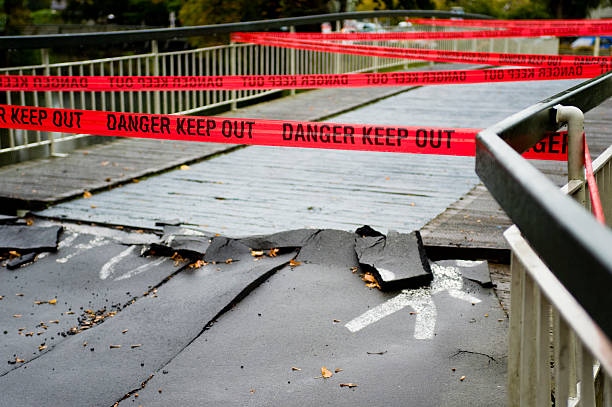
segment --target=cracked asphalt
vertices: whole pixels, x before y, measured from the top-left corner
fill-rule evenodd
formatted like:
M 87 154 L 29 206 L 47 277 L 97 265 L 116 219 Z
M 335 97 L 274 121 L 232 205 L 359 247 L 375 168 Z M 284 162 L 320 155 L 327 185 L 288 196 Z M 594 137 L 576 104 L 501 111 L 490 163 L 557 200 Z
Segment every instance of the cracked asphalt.
M 493 289 L 472 271 L 476 263 L 449 261 L 430 264 L 434 274 L 431 286 L 384 292 L 367 285 L 355 249 L 358 234 L 335 230 L 301 230 L 235 239 L 201 234 L 181 228 L 168 228 L 165 236 L 64 224 L 55 252 L 39 252 L 35 261 L 13 270 L 0 269 L 0 358 L 0 406 L 27 406 L 49 404 L 65 406 L 194 405 L 415 405 L 422 406 L 499 405 L 504 403 L 506 318 Z M 333 376 L 324 379 L 320 370 L 325 366 Z M 51 223 L 35 219 L 36 227 Z

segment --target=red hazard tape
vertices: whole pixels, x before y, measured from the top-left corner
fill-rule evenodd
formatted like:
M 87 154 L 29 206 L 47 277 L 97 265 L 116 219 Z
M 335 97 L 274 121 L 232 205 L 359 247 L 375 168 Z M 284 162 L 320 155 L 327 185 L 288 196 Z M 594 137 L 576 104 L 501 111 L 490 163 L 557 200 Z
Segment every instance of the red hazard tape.
M 573 55 L 552 55 L 468 52 L 388 47 L 367 45 L 345 44 L 307 40 L 287 40 L 243 33 L 232 33 L 232 41 L 280 47 L 323 52 L 331 52 L 358 55 L 411 59 L 417 59 L 430 61 L 496 65 L 501 66 L 509 65 L 518 66 L 547 67 L 597 65 L 602 66 L 602 73 L 612 69 L 612 57 L 577 56 Z
M 0 105 L 0 128 L 4 128 L 126 137 L 131 137 L 272 146 L 332 149 L 465 156 L 475 156 L 475 136 L 479 130 L 437 127 L 397 126 L 387 126 L 310 122 L 165 115 L 110 112 Z M 560 133 L 554 133 L 523 155 L 527 158 L 567 161 L 566 136 Z
M 407 20 L 415 24 L 437 26 L 464 27 L 493 27 L 497 28 L 520 27 L 524 27 L 531 28 L 535 26 L 548 28 L 553 27 L 583 27 L 588 28 L 593 27 L 612 26 L 612 19 L 598 19 L 594 20 L 580 19 L 567 19 L 545 20 L 538 19 L 524 20 L 497 20 L 447 19 L 434 19 L 412 18 Z
M 295 75 L 248 75 L 226 76 L 30 76 L 8 75 L 0 76 L 0 91 L 130 91 L 213 90 L 280 89 L 339 88 L 457 84 L 564 79 L 592 78 L 606 72 L 606 67 L 589 65 L 587 66 L 565 67 L 495 69 L 475 70 L 425 71 L 382 73 L 329 74 Z

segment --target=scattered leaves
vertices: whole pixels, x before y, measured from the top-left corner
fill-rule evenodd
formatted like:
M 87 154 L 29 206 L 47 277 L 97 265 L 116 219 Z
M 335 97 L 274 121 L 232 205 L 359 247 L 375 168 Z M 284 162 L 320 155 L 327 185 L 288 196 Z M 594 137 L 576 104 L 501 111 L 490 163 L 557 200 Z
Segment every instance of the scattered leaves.
M 333 373 L 324 366 L 321 369 L 321 374 L 323 378 L 329 378 L 333 376 Z
M 197 260 L 197 261 L 189 265 L 189 268 L 193 268 L 197 269 L 202 267 L 208 265 L 208 263 L 203 261 L 204 260 Z
M 340 387 L 346 387 L 351 388 L 358 387 L 358 385 L 351 383 L 340 383 Z
M 87 191 L 84 191 L 83 196 L 83 198 L 91 198 L 92 196 L 91 192 Z
M 179 264 L 187 261 L 187 260 L 181 256 L 178 252 L 174 252 L 174 253 L 171 257 L 172 260 L 174 260 L 174 265 L 175 267 L 181 265 Z
M 361 276 L 362 280 L 366 282 L 366 286 L 370 288 L 376 288 L 380 289 L 381 288 L 374 275 L 369 272 L 368 272 Z
M 291 367 L 291 370 L 294 371 L 300 371 L 303 369 L 296 367 Z
M 290 266 L 292 267 L 296 267 L 301 265 L 301 262 L 299 262 L 293 259 L 291 259 L 289 263 Z

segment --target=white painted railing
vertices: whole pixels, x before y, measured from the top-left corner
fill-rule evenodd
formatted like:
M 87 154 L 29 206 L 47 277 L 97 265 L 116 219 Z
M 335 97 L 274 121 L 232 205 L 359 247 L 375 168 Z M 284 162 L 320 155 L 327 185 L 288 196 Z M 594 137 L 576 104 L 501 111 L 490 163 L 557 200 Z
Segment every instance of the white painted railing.
M 523 237 L 515 225 L 503 233 L 512 250 L 511 269 L 512 275 L 508 367 L 508 388 L 509 406 L 576 406 L 587 407 L 612 406 L 612 345 L 609 339 L 544 263 Z M 592 163 L 608 227 L 612 218 L 612 145 Z M 579 201 L 584 202 L 587 209 L 591 208 L 588 189 L 583 180 L 571 180 L 562 190 Z M 581 274 L 588 280 L 588 270 L 574 270 Z
M 157 41 L 151 41 L 152 53 L 83 61 L 50 64 L 48 50 L 41 50 L 43 64 L 34 66 L 26 66 L 0 69 L 0 75 L 107 75 L 111 76 L 132 75 L 236 75 L 315 74 L 361 72 L 406 68 L 408 64 L 419 61 L 352 55 L 344 55 L 302 50 L 294 50 L 249 44 L 232 44 L 174 52 L 158 52 Z M 206 91 L 74 92 L 39 92 L 5 91 L 6 104 L 92 110 L 105 110 L 129 112 L 176 114 L 192 114 L 219 107 L 234 108 L 240 103 L 282 91 L 278 90 L 247 90 L 225 91 Z M 445 50 L 470 51 L 515 52 L 553 54 L 558 53 L 558 40 L 554 38 L 517 39 L 442 40 L 438 41 L 396 41 L 384 45 L 401 48 L 433 48 Z M 73 148 L 68 142 L 90 136 L 9 129 L 5 134 L 0 133 L 0 164 L 8 161 L 1 159 L 13 153 L 9 163 L 31 158 L 28 150 L 37 148 L 39 157 L 41 147 L 44 155 L 51 155 Z M 407 27 L 407 31 L 438 29 L 431 26 Z

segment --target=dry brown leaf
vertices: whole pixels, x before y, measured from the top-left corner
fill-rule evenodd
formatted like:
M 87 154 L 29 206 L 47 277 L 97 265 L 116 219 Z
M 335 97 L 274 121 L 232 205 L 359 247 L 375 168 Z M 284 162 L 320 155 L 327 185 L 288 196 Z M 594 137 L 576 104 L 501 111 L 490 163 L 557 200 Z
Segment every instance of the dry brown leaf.
M 464 381 L 466 378 L 466 376 L 461 376 L 459 380 L 462 381 Z
M 344 369 L 337 368 L 333 371 L 336 373 L 342 372 L 343 370 Z
M 86 190 L 83 194 L 83 198 L 91 198 L 92 196 L 91 192 L 87 191 Z
M 333 376 L 333 373 L 324 366 L 321 369 L 321 373 L 324 379 L 325 378 L 329 378 Z
M 182 165 L 178 168 L 180 168 L 180 170 L 188 170 L 191 168 L 187 165 Z
M 233 261 L 234 260 L 230 258 L 226 260 L 225 263 L 227 264 L 231 264 Z
M 57 303 L 57 299 L 52 299 L 47 302 L 50 304 L 55 304 Z
M 354 273 L 358 271 L 358 267 L 351 267 L 350 269 L 352 273 Z
M 16 297 L 17 296 L 21 297 L 25 295 L 22 293 L 16 293 Z
M 375 277 L 370 273 L 368 272 L 361 276 L 362 280 L 366 282 L 366 286 L 370 288 L 376 288 L 380 289 L 380 286 L 378 282 Z
M 34 224 L 34 220 L 31 218 L 27 218 L 26 221 L 26 225 L 28 226 L 32 226 Z
M 39 351 L 41 351 L 47 348 L 47 347 L 46 345 L 42 345 L 38 347 Z
M 259 257 L 264 255 L 264 251 L 259 251 L 251 250 L 251 255 L 254 257 Z
M 139 183 L 140 181 L 140 180 L 135 178 L 131 180 L 133 181 L 131 182 L 135 183 Z
M 132 350 L 133 348 L 137 348 L 141 346 L 141 344 L 135 344 L 131 345 Z
M 301 371 L 301 368 L 295 367 L 291 367 L 291 370 L 296 371 Z
M 292 267 L 296 267 L 301 265 L 301 262 L 295 261 L 293 258 L 291 261 L 290 259 L 289 265 Z
M 197 260 L 196 262 L 189 265 L 189 268 L 201 268 L 201 267 L 206 265 L 209 263 L 207 263 L 202 260 Z
M 16 358 L 16 363 L 23 363 L 26 361 L 23 359 Z
M 11 259 L 16 258 L 21 256 L 21 254 L 19 252 L 15 251 L 9 251 L 9 259 Z
M 278 255 L 279 249 L 277 248 L 273 248 L 272 250 L 271 248 L 268 254 L 269 257 L 276 257 Z
M 340 387 L 346 387 L 351 388 L 358 387 L 358 385 L 351 383 L 340 383 Z
M 122 346 L 120 345 L 110 345 L 111 350 L 112 349 L 115 348 L 119 348 Z
M 18 314 L 14 314 L 13 317 L 16 318 L 20 318 L 24 315 Z

